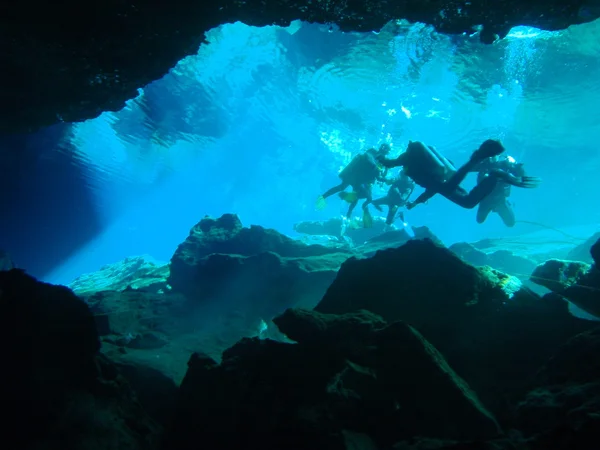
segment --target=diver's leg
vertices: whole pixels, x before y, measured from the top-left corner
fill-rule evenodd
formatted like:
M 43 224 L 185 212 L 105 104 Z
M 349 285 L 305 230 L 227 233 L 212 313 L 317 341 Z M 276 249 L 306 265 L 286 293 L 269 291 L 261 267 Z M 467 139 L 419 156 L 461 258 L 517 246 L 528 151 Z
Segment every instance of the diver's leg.
M 447 180 L 445 184 L 447 185 L 449 190 L 451 190 L 459 186 L 463 182 L 467 175 L 475 169 L 481 161 L 481 159 L 476 158 L 472 158 L 464 164 Z
M 476 219 L 477 223 L 481 224 L 485 222 L 485 221 L 492 210 L 493 209 L 491 205 L 487 204 L 487 202 L 483 202 L 479 204 L 477 212 Z
M 534 188 L 538 186 L 540 181 L 538 178 L 525 176 L 523 177 L 516 177 L 504 171 L 498 170 L 494 170 L 482 179 L 469 193 L 451 183 L 447 182 L 440 186 L 439 193 L 461 207 L 471 209 L 478 205 L 482 200 L 492 193 L 498 182 L 503 182 L 517 187 L 528 188 Z
M 344 181 L 339 184 L 339 185 L 335 186 L 324 193 L 322 196 L 325 199 L 336 193 L 344 191 L 350 184 Z
M 358 203 L 358 199 L 352 201 L 349 206 L 346 217 L 349 219 L 351 218 L 353 211 L 357 205 Z
M 389 208 L 388 214 L 386 220 L 386 224 L 388 225 L 392 225 L 395 219 L 397 211 L 398 211 L 399 207 L 398 205 L 390 205 Z
M 469 173 L 475 171 L 478 165 L 484 160 L 489 157 L 500 155 L 505 149 L 499 141 L 491 140 L 486 140 L 479 148 L 473 152 L 469 160 L 454 173 L 447 181 L 449 189 L 458 186 L 466 177 Z
M 496 206 L 495 213 L 496 211 L 504 223 L 508 227 L 514 227 L 515 223 L 516 223 L 516 219 L 514 211 L 510 203 L 507 199 L 497 207 Z
M 419 195 L 415 201 L 407 203 L 406 208 L 410 210 L 411 209 L 420 204 L 426 202 L 438 193 L 438 189 L 427 189 L 420 195 Z
M 387 195 L 383 197 L 382 198 L 376 199 L 371 202 L 376 209 L 381 212 L 383 210 L 382 207 L 384 205 L 390 204 L 388 202 L 388 197 Z
M 443 187 L 440 189 L 439 193 L 454 203 L 466 209 L 471 209 L 478 205 L 483 199 L 492 193 L 498 182 L 498 178 L 491 176 L 487 176 L 468 193 L 462 189 L 458 189 L 457 186 L 453 186 L 448 183 L 444 183 Z

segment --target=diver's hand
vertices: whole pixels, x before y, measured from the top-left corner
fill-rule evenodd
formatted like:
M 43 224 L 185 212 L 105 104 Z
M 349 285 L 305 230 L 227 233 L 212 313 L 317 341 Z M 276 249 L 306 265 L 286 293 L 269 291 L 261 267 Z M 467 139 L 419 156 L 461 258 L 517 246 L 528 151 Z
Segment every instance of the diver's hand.
M 525 188 L 537 188 L 540 184 L 541 183 L 541 179 L 537 177 L 527 176 L 522 176 L 524 177 L 520 177 L 520 183 L 516 186 L 520 187 Z

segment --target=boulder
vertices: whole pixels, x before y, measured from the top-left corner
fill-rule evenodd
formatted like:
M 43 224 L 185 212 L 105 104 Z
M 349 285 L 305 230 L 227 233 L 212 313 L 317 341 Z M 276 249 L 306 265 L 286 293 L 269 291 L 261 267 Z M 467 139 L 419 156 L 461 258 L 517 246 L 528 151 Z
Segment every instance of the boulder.
M 129 385 L 110 361 L 98 352 L 100 345 L 92 314 L 87 305 L 66 287 L 41 283 L 18 269 L 8 271 L 0 272 L 0 351 L 3 357 L 3 369 L 0 373 L 0 392 L 5 410 L 11 412 L 3 419 L 3 439 L 10 443 L 11 448 L 78 449 L 115 449 L 118 442 L 121 449 L 151 449 L 156 442 L 158 428 L 141 407 Z
M 394 443 L 416 436 L 427 436 L 444 439 L 485 439 L 497 436 L 502 432 L 495 420 L 464 381 L 449 367 L 442 355 L 413 328 L 402 322 L 388 324 L 381 318 L 364 310 L 340 316 L 293 309 L 274 320 L 281 331 L 298 342 L 289 344 L 267 340 L 245 339 L 224 353 L 221 365 L 205 355 L 193 354 L 182 385 L 173 426 L 168 432 L 164 448 L 175 450 L 192 448 L 198 441 L 213 449 L 240 449 L 259 442 L 262 449 L 349 448 L 350 442 L 365 448 L 390 448 Z
M 531 450 L 553 449 L 566 450 L 594 448 L 600 437 L 600 364 L 597 357 L 600 347 L 600 326 L 594 329 L 574 337 L 564 344 L 542 368 L 532 382 L 532 389 L 518 406 L 516 425 L 529 436 Z
M 169 282 L 174 292 L 183 293 L 193 304 L 211 303 L 237 309 L 251 309 L 257 314 L 272 316 L 299 302 L 312 307 L 317 303 L 333 279 L 342 262 L 351 255 L 347 251 L 318 245 L 306 245 L 272 230 L 257 226 L 244 228 L 236 215 L 227 214 L 217 219 L 205 218 L 191 230 L 190 235 L 177 249 L 171 260 Z
M 590 249 L 590 253 L 592 257 L 594 264 L 596 268 L 600 269 L 600 239 L 598 239 L 595 244 L 594 243 Z
M 343 314 L 364 309 L 379 315 L 388 322 L 405 321 L 416 329 L 443 354 L 450 365 L 478 394 L 484 403 L 502 420 L 511 414 L 510 399 L 521 395 L 526 388 L 528 380 L 556 349 L 569 338 L 594 326 L 590 322 L 570 316 L 567 303 L 556 297 L 541 298 L 525 288 L 520 288 L 520 282 L 514 278 L 489 268 L 476 268 L 466 263 L 451 251 L 428 240 L 411 240 L 402 247 L 380 251 L 370 259 L 351 258 L 343 264 L 336 278 L 315 310 L 326 314 Z
M 536 268 L 531 276 L 531 281 L 539 285 L 543 286 L 565 298 L 587 313 L 597 318 L 600 318 L 600 269 L 595 265 L 591 266 L 585 263 L 574 261 L 567 261 L 552 259 L 540 265 Z

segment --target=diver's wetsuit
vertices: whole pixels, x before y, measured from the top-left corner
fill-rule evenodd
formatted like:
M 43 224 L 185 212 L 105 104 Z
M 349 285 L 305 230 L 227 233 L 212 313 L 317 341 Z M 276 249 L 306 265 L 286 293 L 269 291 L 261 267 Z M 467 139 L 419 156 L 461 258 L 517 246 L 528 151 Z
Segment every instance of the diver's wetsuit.
M 349 164 L 341 171 L 339 175 L 341 183 L 325 192 L 322 196 L 323 200 L 334 194 L 343 192 L 347 187 L 351 186 L 356 196 L 354 200 L 350 202 L 348 213 L 349 218 L 359 199 L 366 198 L 366 203 L 372 201 L 372 184 L 378 180 L 383 182 L 387 169 L 382 171 L 378 159 L 387 154 L 389 147 L 382 146 L 379 151 L 371 149 L 362 154 L 355 156 Z
M 511 185 L 503 182 L 499 182 L 491 193 L 479 203 L 476 219 L 479 224 L 483 223 L 491 212 L 497 213 L 507 227 L 513 227 L 516 222 L 515 214 L 511 203 L 508 199 L 511 193 Z M 481 182 L 491 170 L 501 170 L 510 174 L 516 177 L 524 177 L 525 173 L 522 163 L 517 163 L 510 157 L 500 159 L 496 158 L 489 158 L 481 162 L 476 168 L 478 172 L 477 181 Z
M 381 206 L 386 205 L 388 206 L 388 212 L 386 220 L 386 225 L 392 225 L 396 217 L 396 214 L 399 208 L 406 205 L 415 187 L 415 183 L 402 171 L 390 186 L 387 195 L 381 198 L 372 201 L 372 203 L 377 209 L 381 211 Z M 404 220 L 403 215 L 400 219 Z
M 539 180 L 534 177 L 517 177 L 501 170 L 490 170 L 484 178 L 469 192 L 459 185 L 485 158 L 497 156 L 503 152 L 504 148 L 499 141 L 487 140 L 472 155 L 469 161 L 457 169 L 433 147 L 427 146 L 420 142 L 409 142 L 407 150 L 394 160 L 380 159 L 382 166 L 389 168 L 403 166 L 408 176 L 426 190 L 419 196 L 416 201 L 408 205 L 408 209 L 425 202 L 438 193 L 461 207 L 470 209 L 475 207 L 494 190 L 499 181 L 518 187 L 529 188 L 537 187 Z

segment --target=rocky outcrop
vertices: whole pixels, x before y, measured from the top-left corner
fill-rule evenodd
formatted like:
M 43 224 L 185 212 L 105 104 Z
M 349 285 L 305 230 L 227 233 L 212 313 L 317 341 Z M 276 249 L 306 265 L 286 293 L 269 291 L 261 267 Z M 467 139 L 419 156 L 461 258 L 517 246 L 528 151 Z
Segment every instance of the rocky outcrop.
M 12 448 L 77 449 L 113 449 L 117 448 L 140 449 L 152 449 L 158 428 L 141 407 L 129 385 L 110 361 L 98 353 L 100 345 L 92 314 L 86 304 L 65 287 L 41 283 L 17 269 L 0 272 L 0 350 L 3 360 L 3 366 L 0 372 L 0 393 L 6 413 L 2 423 L 3 437 Z
M 585 0 L 571 1 L 567 6 L 560 0 L 520 2 L 517 9 L 512 2 L 489 2 L 482 0 L 463 2 L 459 7 L 443 2 L 368 0 L 364 2 L 329 1 L 312 3 L 275 0 L 196 2 L 181 0 L 160 3 L 147 1 L 132 3 L 110 0 L 94 4 L 94 8 L 82 8 L 80 2 L 68 0 L 56 4 L 40 1 L 23 3 L 11 2 L 4 7 L 0 20 L 0 27 L 4 32 L 1 47 L 6 69 L 0 73 L 3 101 L 0 108 L 0 132 L 26 132 L 60 122 L 80 121 L 96 117 L 104 111 L 114 111 L 125 107 L 125 101 L 137 96 L 137 89 L 161 77 L 185 56 L 195 53 L 203 41 L 205 32 L 221 24 L 241 21 L 252 26 L 285 25 L 296 19 L 312 22 L 337 23 L 343 31 L 377 31 L 390 20 L 404 19 L 430 24 L 443 33 L 472 33 L 473 27 L 482 25 L 481 40 L 490 44 L 497 37 L 504 37 L 514 25 L 528 25 L 551 30 L 562 29 L 572 24 L 591 21 L 600 16 L 600 11 L 595 3 Z
M 567 299 L 587 313 L 600 319 L 600 270 L 598 266 L 600 239 L 589 249 L 594 264 L 590 265 L 583 262 L 552 259 L 538 266 L 531 276 L 531 281 L 552 291 Z
M 517 255 L 509 250 L 497 250 L 490 252 L 486 252 L 477 248 L 473 245 L 468 243 L 455 243 L 448 248 L 458 255 L 465 261 L 475 266 L 488 266 L 505 273 L 514 275 L 523 278 L 528 277 L 535 269 L 537 265 L 534 261 L 526 257 Z
M 426 240 L 413 240 L 399 248 L 380 251 L 371 259 L 350 259 L 343 264 L 335 280 L 315 310 L 323 313 L 342 314 L 363 309 L 371 311 L 389 322 L 404 320 L 416 329 L 442 353 L 452 368 L 471 385 L 485 404 L 501 417 L 510 416 L 510 399 L 522 393 L 528 380 L 563 342 L 580 332 L 588 330 L 594 323 L 572 317 L 568 311 L 568 305 L 559 298 L 551 297 L 541 298 L 523 287 L 517 279 L 488 268 L 476 268 L 466 263 L 451 251 Z
M 289 310 L 274 321 L 282 332 L 297 342 L 295 345 L 247 338 L 225 352 L 221 364 L 201 354 L 194 354 L 190 360 L 188 372 L 182 384 L 173 427 L 169 430 L 164 447 L 172 450 L 191 449 L 199 442 L 212 449 L 238 449 L 259 446 L 264 449 L 354 448 L 349 443 L 359 441 L 364 444 L 358 448 L 390 448 L 395 443 L 416 435 L 453 439 L 484 439 L 497 436 L 500 432 L 499 426 L 468 386 L 448 365 L 441 354 L 413 328 L 402 322 L 388 324 L 375 314 L 364 311 L 339 316 L 299 310 Z
M 155 293 L 168 291 L 167 279 L 169 275 L 169 265 L 156 262 L 152 257 L 146 255 L 129 257 L 116 263 L 105 265 L 99 270 L 92 273 L 84 274 L 75 279 L 69 286 L 76 294 L 84 296 L 103 291 L 123 291 L 127 289 L 141 290 Z
M 350 256 L 349 252 L 318 245 L 307 245 L 287 237 L 273 230 L 257 226 L 244 228 L 236 215 L 227 214 L 217 219 L 205 218 L 192 229 L 187 239 L 179 246 L 171 260 L 169 282 L 173 291 L 183 293 L 192 303 L 201 304 L 209 302 L 240 309 L 250 308 L 256 313 L 270 317 L 301 301 L 303 305 L 314 306 L 329 286 L 342 262 Z

